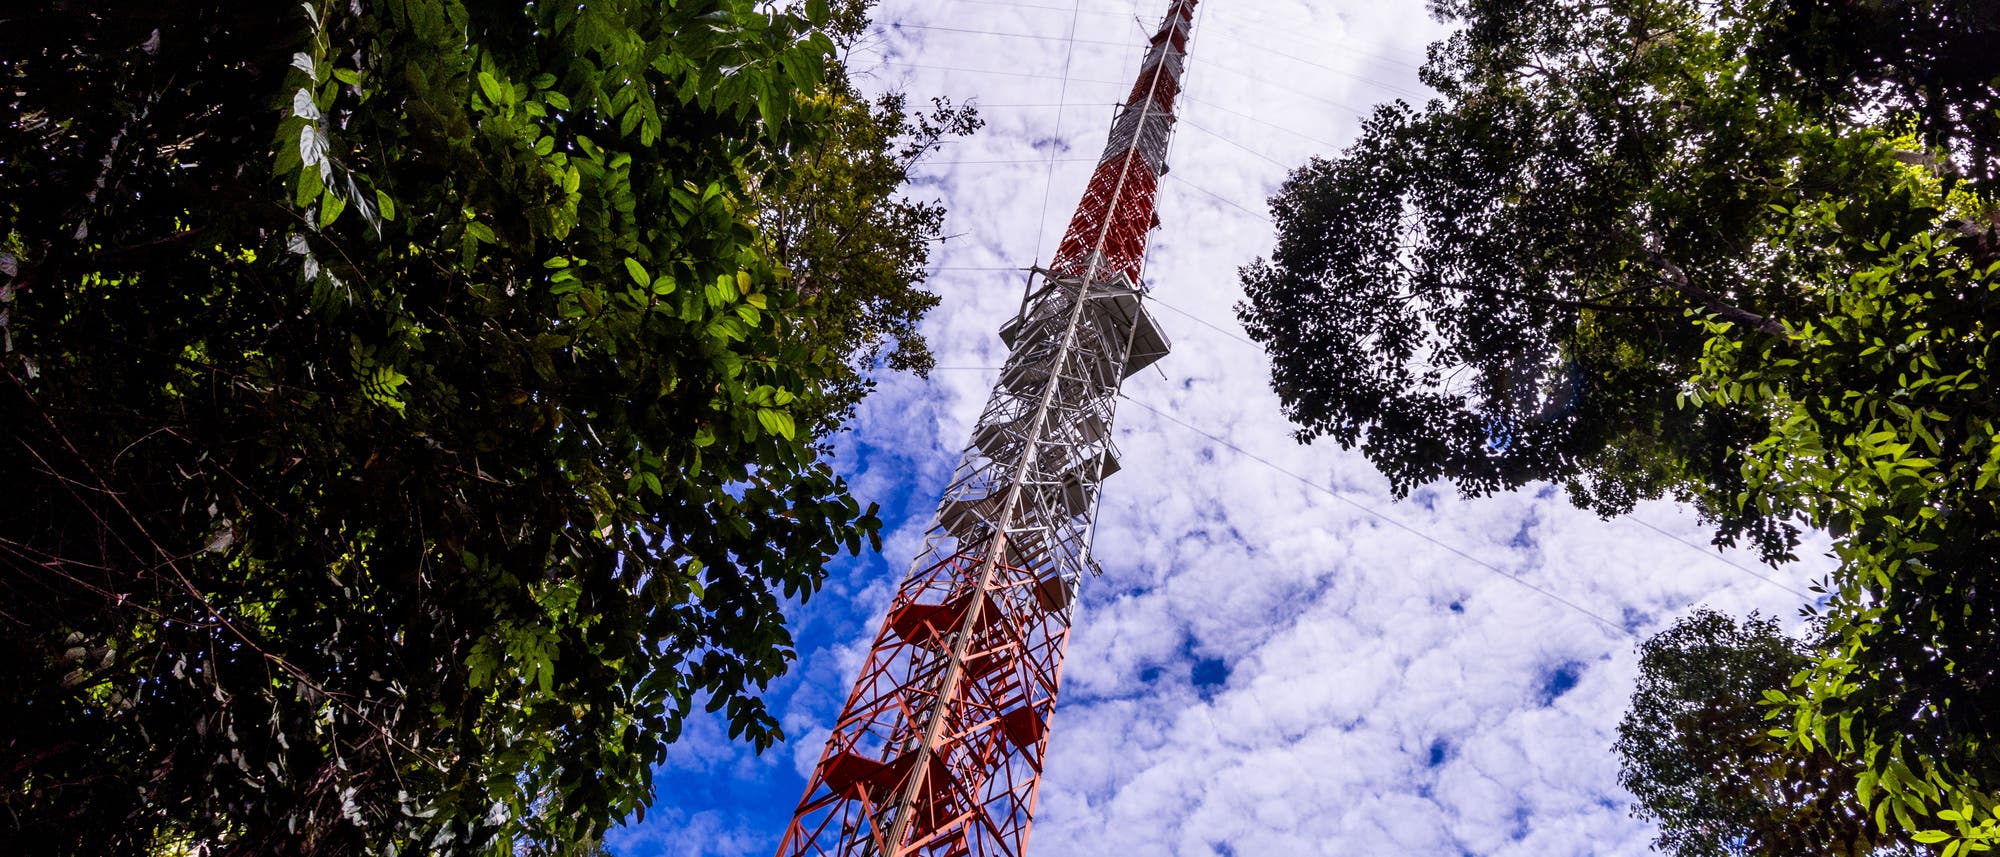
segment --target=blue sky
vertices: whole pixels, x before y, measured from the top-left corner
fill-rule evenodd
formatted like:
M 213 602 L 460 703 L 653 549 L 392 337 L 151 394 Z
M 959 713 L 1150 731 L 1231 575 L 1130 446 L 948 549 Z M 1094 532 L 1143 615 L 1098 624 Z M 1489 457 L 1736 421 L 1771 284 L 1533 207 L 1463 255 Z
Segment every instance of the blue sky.
M 1824 559 L 1772 573 L 1743 554 L 1716 554 L 1690 513 L 1661 503 L 1614 522 L 1579 513 L 1550 487 L 1472 501 L 1433 487 L 1397 503 L 1365 461 L 1330 445 L 1296 446 L 1268 388 L 1268 364 L 1233 319 L 1237 269 L 1270 248 L 1264 202 L 1292 164 L 1340 149 L 1368 104 L 1425 93 L 1415 74 L 1427 43 L 1447 33 L 1415 3 L 1205 0 L 1200 7 L 1181 115 L 1147 273 L 1174 355 L 1127 382 L 1118 428 L 1124 470 L 1108 482 L 1095 552 L 1106 573 L 1084 585 L 1031 846 L 1036 857 L 1072 855 L 1640 855 L 1654 833 L 1630 816 L 1610 747 L 1634 679 L 1637 642 L 1697 606 L 1792 617 Z M 1125 0 L 883 0 L 874 32 L 850 58 L 871 88 L 981 102 L 987 130 L 931 158 L 910 193 L 943 201 L 952 212 L 931 285 L 944 299 L 924 327 L 941 367 L 929 380 L 887 376 L 839 447 L 838 460 L 861 496 L 884 505 L 884 554 L 837 563 L 825 591 L 790 611 L 802 658 L 768 696 L 791 741 L 760 756 L 728 740 L 717 721 L 698 718 L 669 755 L 653 811 L 607 840 L 621 857 L 772 854 L 842 701 L 1004 355 L 995 331 L 1020 298 L 1019 268 L 1051 255 L 1164 2 Z

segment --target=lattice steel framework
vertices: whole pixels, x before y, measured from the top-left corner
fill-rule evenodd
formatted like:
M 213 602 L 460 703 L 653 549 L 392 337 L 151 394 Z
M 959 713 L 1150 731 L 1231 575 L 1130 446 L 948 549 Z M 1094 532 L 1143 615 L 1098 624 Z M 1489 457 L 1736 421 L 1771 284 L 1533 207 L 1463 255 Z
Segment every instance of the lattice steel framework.
M 1196 0 L 1173 0 L 1146 53 L 1137 81 L 1114 121 L 1107 145 L 1050 268 L 1034 270 L 1019 312 L 999 330 L 1011 353 L 936 513 L 923 550 L 901 586 L 778 850 L 780 857 L 1003 857 L 1020 857 L 1025 852 L 1078 584 L 1096 571 L 1089 549 L 1101 481 L 1120 467 L 1111 432 L 1119 383 L 1167 354 L 1167 343 L 1144 307 L 1140 274 L 1168 146 Z

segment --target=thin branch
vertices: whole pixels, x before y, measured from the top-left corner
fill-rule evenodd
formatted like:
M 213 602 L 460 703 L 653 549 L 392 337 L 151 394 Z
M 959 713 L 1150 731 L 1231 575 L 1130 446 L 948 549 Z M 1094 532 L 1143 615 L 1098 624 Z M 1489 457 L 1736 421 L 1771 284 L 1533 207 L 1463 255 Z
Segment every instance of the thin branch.
M 1595 301 L 1557 298 L 1486 285 L 1461 285 L 1441 282 L 1433 284 L 1433 287 L 1472 292 L 1482 292 L 1544 305 L 1570 309 L 1586 309 L 1609 312 L 1644 314 L 1679 312 L 1677 308 L 1649 305 L 1612 304 Z
M 1681 268 L 1659 251 L 1650 249 L 1646 251 L 1649 260 L 1660 269 L 1659 281 L 1696 300 L 1710 315 L 1783 339 L 1789 338 L 1785 326 L 1775 319 L 1753 313 L 1726 301 L 1715 293 L 1694 284 Z
M 71 494 L 88 508 L 82 497 L 75 494 L 77 487 L 86 487 L 106 497 L 131 521 L 133 527 L 159 557 L 183 591 L 195 601 L 216 625 L 236 638 L 267 662 L 305 686 L 345 709 L 358 720 L 371 728 L 384 743 L 399 746 L 413 757 L 441 769 L 445 767 L 394 735 L 387 727 L 377 723 L 342 694 L 333 693 L 313 679 L 311 675 L 282 656 L 268 651 L 221 612 L 181 569 L 177 558 L 151 535 L 140 518 L 95 470 L 18 378 L 9 372 L 8 378 L 70 455 L 97 484 L 89 487 L 78 481 L 70 488 Z M 136 558 L 139 554 L 128 544 L 123 546 Z M 99 515 L 99 524 L 109 529 L 109 524 Z M 112 528 L 113 538 L 123 539 Z

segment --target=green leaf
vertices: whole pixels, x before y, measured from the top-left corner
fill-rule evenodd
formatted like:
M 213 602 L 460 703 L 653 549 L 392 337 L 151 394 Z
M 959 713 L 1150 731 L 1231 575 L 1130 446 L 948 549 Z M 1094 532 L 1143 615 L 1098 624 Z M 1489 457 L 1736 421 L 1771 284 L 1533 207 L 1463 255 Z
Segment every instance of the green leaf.
M 493 75 L 484 71 L 477 73 L 478 84 L 488 103 L 498 105 L 502 103 L 505 92 L 503 88 Z
M 384 221 L 394 221 L 396 208 L 393 199 L 383 191 L 378 189 L 374 192 L 378 213 Z
M 795 427 L 791 415 L 786 411 L 769 408 L 758 408 L 756 412 L 758 420 L 766 432 L 790 440 L 794 439 Z
M 307 166 L 299 171 L 296 185 L 295 198 L 295 203 L 300 209 L 304 209 L 316 201 L 325 190 L 318 167 Z
M 641 287 L 648 287 L 652 285 L 653 280 L 651 275 L 639 261 L 627 256 L 623 261 L 626 269 L 633 280 Z
M 329 189 L 323 193 L 320 202 L 318 222 L 318 227 L 323 229 L 331 225 L 346 208 L 346 201 Z

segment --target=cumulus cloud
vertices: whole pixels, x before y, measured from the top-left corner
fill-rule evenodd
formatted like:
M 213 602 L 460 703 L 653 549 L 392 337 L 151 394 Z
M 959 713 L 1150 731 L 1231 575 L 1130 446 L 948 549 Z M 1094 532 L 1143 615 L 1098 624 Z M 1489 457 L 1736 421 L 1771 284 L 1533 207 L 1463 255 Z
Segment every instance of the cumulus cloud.
M 1267 364 L 1233 320 L 1237 268 L 1271 246 L 1263 201 L 1306 156 L 1335 153 L 1371 103 L 1423 94 L 1415 74 L 1426 44 L 1446 34 L 1416 3 L 1204 2 L 1147 273 L 1175 354 L 1128 382 L 1118 420 L 1124 470 L 1109 481 L 1095 545 L 1105 575 L 1085 583 L 1031 847 L 1036 855 L 1132 854 L 1203 855 L 1420 853 L 1547 856 L 1644 854 L 1653 831 L 1630 817 L 1610 747 L 1636 672 L 1635 644 L 1697 605 L 1791 616 L 1824 561 L 1756 572 L 1750 556 L 1714 554 L 1690 513 L 1661 503 L 1608 523 L 1574 510 L 1550 488 L 1470 501 L 1433 487 L 1398 503 L 1364 460 L 1329 446 L 1296 446 L 1267 386 Z M 1019 305 L 1022 268 L 1052 254 L 1163 3 L 1152 0 L 1039 0 L 1033 5 L 971 0 L 883 0 L 876 29 L 851 58 L 871 88 L 981 102 L 988 129 L 931 158 L 911 193 L 944 201 L 952 217 L 931 284 L 945 299 L 924 327 L 942 367 L 928 380 L 887 377 L 839 448 L 840 463 L 862 497 L 882 501 L 891 531 L 883 555 L 841 563 L 823 593 L 790 610 L 802 658 L 770 695 L 792 743 L 757 758 L 711 723 L 692 727 L 662 775 L 659 810 L 610 839 L 624 856 L 772 852 L 922 531 L 1004 354 L 995 329 Z

